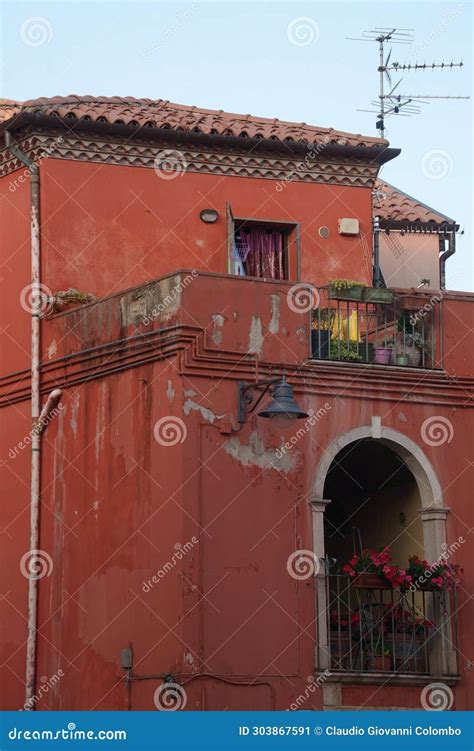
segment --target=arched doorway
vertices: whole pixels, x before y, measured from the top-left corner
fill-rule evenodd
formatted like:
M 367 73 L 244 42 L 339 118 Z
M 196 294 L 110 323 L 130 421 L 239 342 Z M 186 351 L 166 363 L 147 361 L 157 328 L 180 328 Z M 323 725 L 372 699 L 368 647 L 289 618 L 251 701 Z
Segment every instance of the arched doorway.
M 390 546 L 394 561 L 401 566 L 408 560 L 408 556 L 414 554 L 424 557 L 423 527 L 420 514 L 421 500 L 416 479 L 401 457 L 385 444 L 372 438 L 366 438 L 349 444 L 342 448 L 332 462 L 327 473 L 324 488 L 324 497 L 332 500 L 326 509 L 324 529 L 326 556 L 334 560 L 341 566 L 362 549 Z
M 379 592 L 377 597 L 358 592 L 341 598 L 340 592 L 351 587 L 349 579 L 339 581 L 335 590 L 328 567 L 335 564 L 335 571 L 363 548 L 374 548 L 390 546 L 395 562 L 403 567 L 412 553 L 434 562 L 446 548 L 446 517 L 449 510 L 443 504 L 441 487 L 432 466 L 420 446 L 402 433 L 382 426 L 379 418 L 373 418 L 371 426 L 360 427 L 343 434 L 325 449 L 316 472 L 312 499 L 314 551 L 321 562 L 316 584 L 318 641 L 317 658 L 319 666 L 338 669 L 332 657 L 333 638 L 332 605 L 337 605 L 336 620 L 340 651 L 345 650 L 341 643 L 341 625 L 345 630 L 347 618 L 355 609 L 359 617 L 366 617 L 366 605 L 376 603 L 377 607 L 369 612 L 367 617 L 380 619 L 380 614 L 394 597 L 400 598 L 398 592 Z M 455 672 L 456 663 L 449 603 L 446 607 L 440 597 L 415 592 L 409 601 L 405 598 L 401 603 L 403 619 L 407 606 L 415 616 L 428 616 L 437 622 L 429 642 L 429 649 L 421 646 L 423 658 L 410 663 L 411 657 L 403 656 L 402 663 L 396 656 L 401 650 L 397 631 L 395 640 L 392 623 L 389 645 L 378 634 L 375 641 L 376 653 L 387 649 L 391 654 L 387 671 L 392 671 L 396 660 L 401 672 L 446 675 Z M 359 672 L 364 669 L 367 640 L 362 644 L 359 637 L 359 644 L 346 669 Z M 403 652 L 410 656 L 409 650 L 417 640 L 403 638 Z M 374 641 L 371 634 L 371 647 L 373 651 Z M 347 645 L 347 634 L 342 633 Z M 349 638 L 349 649 L 354 645 Z M 341 607 L 347 610 L 342 616 Z

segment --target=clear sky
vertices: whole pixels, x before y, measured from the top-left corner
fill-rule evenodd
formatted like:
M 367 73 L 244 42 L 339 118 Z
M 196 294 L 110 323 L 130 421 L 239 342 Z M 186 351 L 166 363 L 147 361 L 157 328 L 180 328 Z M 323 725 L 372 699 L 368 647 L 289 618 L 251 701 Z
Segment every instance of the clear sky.
M 356 111 L 370 107 L 378 92 L 377 45 L 345 40 L 349 36 L 359 36 L 364 29 L 393 26 L 414 29 L 415 41 L 411 46 L 394 45 L 392 61 L 464 60 L 465 68 L 451 71 L 406 73 L 398 90 L 411 94 L 471 95 L 472 2 L 287 2 L 275 0 L 263 3 L 190 0 L 186 2 L 103 2 L 68 0 L 56 2 L 3 2 L 2 45 L 2 96 L 20 100 L 36 97 L 71 94 L 114 95 L 170 99 L 174 102 L 335 127 L 344 130 L 376 135 L 374 115 Z M 423 106 L 421 115 L 388 119 L 387 135 L 393 146 L 402 148 L 402 154 L 383 168 L 383 178 L 457 221 L 466 232 L 457 242 L 457 255 L 448 261 L 447 287 L 474 290 L 474 272 L 472 240 L 472 101 L 434 102 Z

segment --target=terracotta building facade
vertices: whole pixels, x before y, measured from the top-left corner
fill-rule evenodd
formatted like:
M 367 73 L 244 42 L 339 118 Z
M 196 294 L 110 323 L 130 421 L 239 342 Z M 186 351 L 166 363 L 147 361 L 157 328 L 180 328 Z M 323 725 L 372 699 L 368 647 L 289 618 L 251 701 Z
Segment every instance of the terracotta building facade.
M 444 289 L 444 265 L 453 249 L 457 223 L 377 180 L 381 167 L 400 153 L 384 140 L 310 126 L 181 106 L 162 101 L 60 97 L 2 105 L 2 320 L 2 470 L 5 501 L 2 508 L 1 709 L 166 709 L 244 709 L 421 708 L 433 684 L 440 684 L 449 708 L 472 708 L 471 602 L 472 365 L 473 294 Z M 389 551 L 394 563 L 405 570 L 411 555 L 428 564 L 427 587 L 413 580 L 404 587 L 349 576 L 344 566 L 364 549 Z M 435 588 L 440 566 L 452 571 L 456 582 Z M 403 258 L 393 256 L 393 236 L 402 229 Z M 422 227 L 435 242 L 415 252 Z

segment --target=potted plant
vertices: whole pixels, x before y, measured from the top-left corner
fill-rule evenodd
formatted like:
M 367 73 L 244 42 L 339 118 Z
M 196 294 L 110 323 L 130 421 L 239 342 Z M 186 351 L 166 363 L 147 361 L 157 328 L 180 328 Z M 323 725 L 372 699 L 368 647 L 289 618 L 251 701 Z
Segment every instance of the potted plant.
M 364 549 L 360 555 L 354 555 L 347 564 L 342 567 L 342 571 L 347 574 L 352 578 L 352 586 L 356 588 L 371 589 L 389 589 L 391 585 L 384 572 L 384 567 L 390 566 L 391 558 L 389 549 L 385 547 L 378 550 Z
M 398 333 L 394 340 L 393 351 L 393 362 L 397 364 L 397 358 L 400 354 L 408 359 L 407 364 L 414 367 L 419 366 L 422 358 L 422 351 L 429 355 L 429 345 L 427 341 L 420 332 L 416 330 L 417 323 L 413 323 L 412 317 L 406 311 L 401 314 L 397 324 Z
M 393 303 L 394 297 L 393 291 L 386 288 L 381 288 L 367 287 L 363 289 L 363 293 L 362 298 L 364 302 L 372 303 L 377 304 L 388 304 Z
M 395 356 L 395 364 L 398 366 L 402 366 L 407 367 L 410 363 L 409 357 L 407 354 L 403 353 L 397 353 Z
M 419 556 L 414 555 L 409 557 L 409 562 L 406 571 L 411 577 L 414 586 L 422 591 L 449 591 L 456 585 L 460 583 L 460 579 L 458 573 L 461 570 L 458 564 L 452 564 L 442 559 L 431 564 L 426 560 L 419 559 Z
M 334 340 L 330 342 L 329 353 L 329 359 L 358 362 L 362 361 L 362 356 L 360 353 L 360 346 L 358 342 L 342 340 Z
M 332 329 L 336 313 L 335 309 L 329 307 L 327 308 L 317 308 L 312 311 L 311 330 L 311 353 L 313 358 L 320 359 L 327 359 L 329 352 L 330 342 Z
M 392 346 L 389 346 L 387 342 L 387 345 L 374 345 L 374 355 L 373 362 L 377 364 L 385 365 L 389 365 L 391 362 L 393 351 Z
M 365 285 L 360 282 L 348 279 L 335 279 L 330 281 L 329 294 L 330 299 L 359 301 L 362 300 L 362 297 Z

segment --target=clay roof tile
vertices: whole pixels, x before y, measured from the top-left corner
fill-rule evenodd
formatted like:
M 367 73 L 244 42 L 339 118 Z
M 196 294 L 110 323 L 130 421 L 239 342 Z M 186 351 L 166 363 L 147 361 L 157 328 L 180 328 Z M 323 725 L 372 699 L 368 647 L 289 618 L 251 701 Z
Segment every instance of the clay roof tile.
M 165 100 L 137 99 L 133 97 L 102 97 L 70 95 L 69 96 L 43 97 L 22 102 L 15 102 L 11 100 L 0 100 L 0 123 L 4 124 L 22 112 L 39 113 L 45 116 L 55 115 L 66 119 L 75 116 L 78 121 L 85 119 L 112 123 L 135 121 L 139 127 L 152 126 L 158 128 L 165 126 L 174 127 L 182 126 L 191 131 L 197 126 L 202 133 L 210 135 L 216 132 L 236 136 L 247 133 L 249 137 L 269 138 L 273 136 L 277 140 L 283 141 L 289 138 L 304 143 L 314 143 L 322 140 L 325 135 L 331 134 L 331 140 L 340 144 L 383 147 L 388 144 L 387 140 L 369 136 L 364 136 L 306 124 L 305 122 L 298 123 L 253 116 L 249 114 L 228 113 L 221 110 L 213 110 L 171 103 Z

